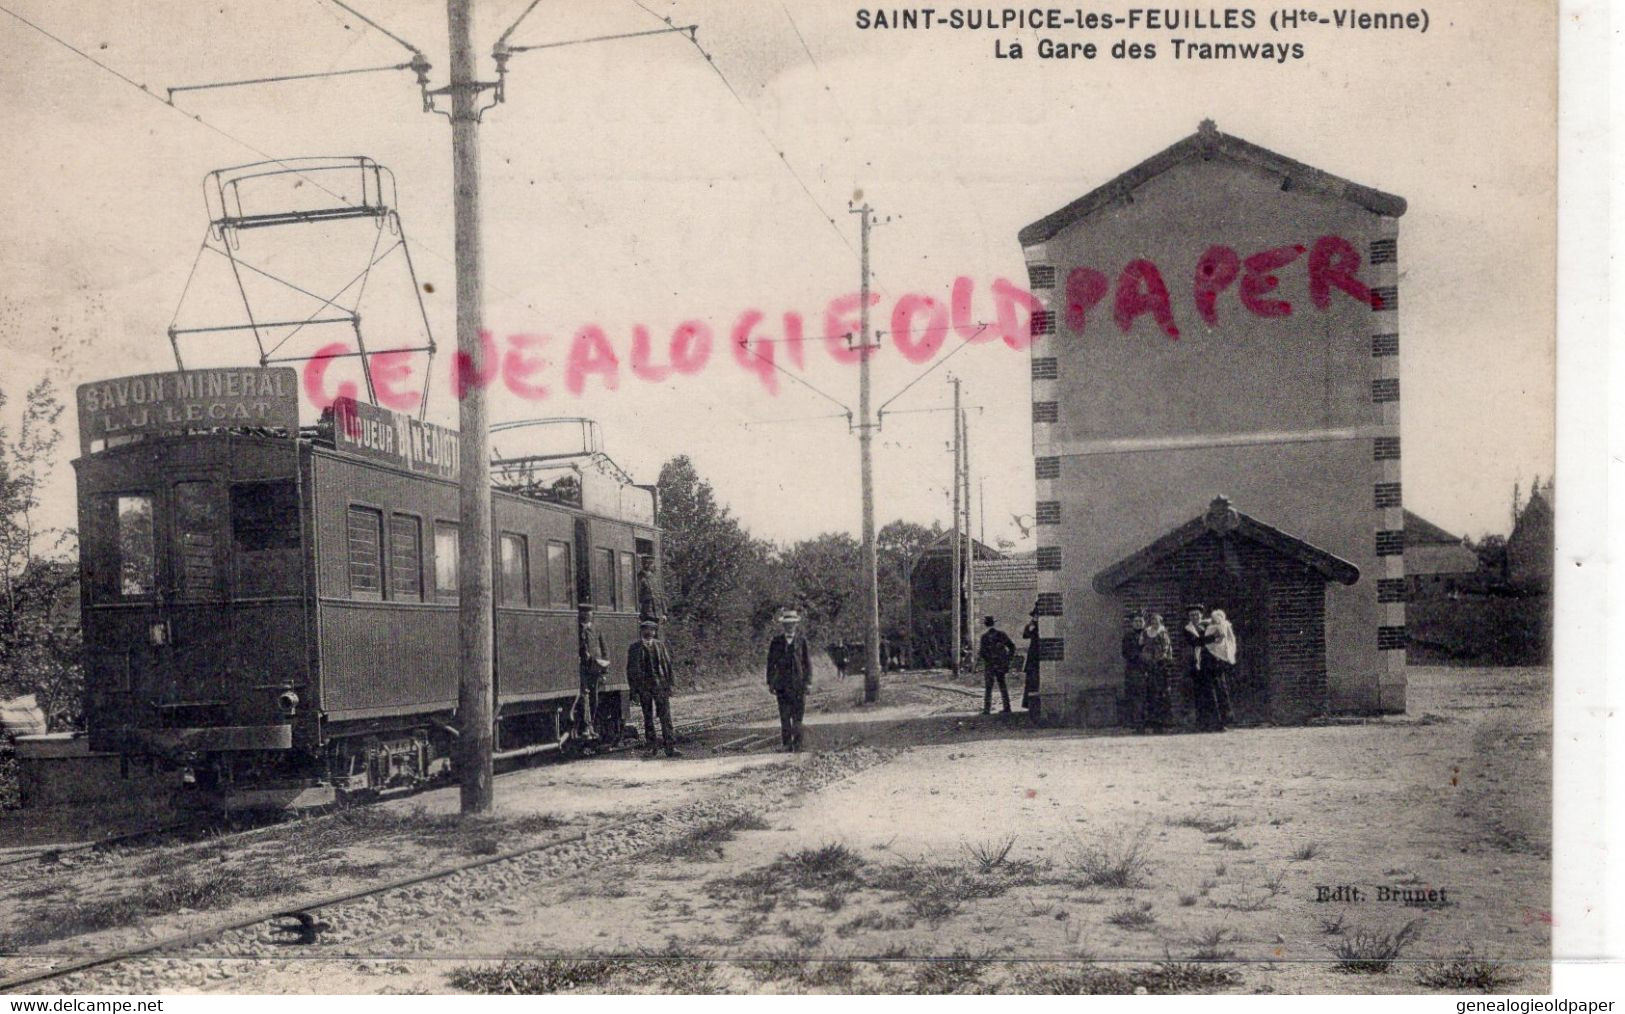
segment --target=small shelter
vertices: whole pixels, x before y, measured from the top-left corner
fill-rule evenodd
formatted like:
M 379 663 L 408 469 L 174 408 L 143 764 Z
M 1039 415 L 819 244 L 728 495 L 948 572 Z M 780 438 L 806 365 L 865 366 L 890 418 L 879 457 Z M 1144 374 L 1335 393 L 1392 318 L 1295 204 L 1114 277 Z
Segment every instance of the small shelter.
M 1325 594 L 1327 584 L 1354 585 L 1361 577 L 1357 566 L 1235 509 L 1225 497 L 1214 498 L 1207 511 L 1094 575 L 1094 591 L 1119 601 L 1125 630 L 1134 611 L 1162 614 L 1179 650 L 1178 633 L 1191 604 L 1223 609 L 1237 633 L 1238 657 L 1231 685 L 1232 703 L 1239 721 L 1297 722 L 1329 710 Z M 1177 680 L 1176 709 L 1190 710 L 1186 681 Z

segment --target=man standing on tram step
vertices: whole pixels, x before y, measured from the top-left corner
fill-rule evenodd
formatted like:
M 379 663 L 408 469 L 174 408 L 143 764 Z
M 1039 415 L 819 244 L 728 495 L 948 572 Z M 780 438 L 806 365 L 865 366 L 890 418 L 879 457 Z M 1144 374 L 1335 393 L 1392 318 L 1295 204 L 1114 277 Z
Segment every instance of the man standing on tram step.
M 576 736 L 590 742 L 598 740 L 597 728 L 599 689 L 610 668 L 609 657 L 602 638 L 593 625 L 593 607 L 589 602 L 578 605 L 578 646 L 580 681 L 580 690 L 575 709 Z
M 798 633 L 799 615 L 793 610 L 787 610 L 780 615 L 782 632 L 774 637 L 770 645 L 766 669 L 766 684 L 777 697 L 781 728 L 782 748 L 783 752 L 801 752 L 803 739 L 802 727 L 806 695 L 811 685 L 810 651 L 806 638 Z
M 665 597 L 658 585 L 654 567 L 654 557 L 645 554 L 642 558 L 637 588 L 640 621 L 652 621 L 657 624 L 663 623 L 669 611 Z
M 984 706 L 982 714 L 990 714 L 993 686 L 996 681 L 1002 697 L 1003 714 L 1010 715 L 1012 711 L 1006 680 L 1006 676 L 1016 651 L 1013 641 L 1002 631 L 997 628 L 996 617 L 986 616 L 984 620 L 985 630 L 980 640 L 978 656 L 984 667 L 985 679 Z
M 641 707 L 648 756 L 653 758 L 662 746 L 667 757 L 680 757 L 682 752 L 675 748 L 670 705 L 670 698 L 673 682 L 673 671 L 668 649 L 657 637 L 658 623 L 644 619 L 640 624 L 640 639 L 629 646 L 626 667 L 628 686 Z M 657 714 L 660 722 L 662 737 L 657 743 L 653 721 Z

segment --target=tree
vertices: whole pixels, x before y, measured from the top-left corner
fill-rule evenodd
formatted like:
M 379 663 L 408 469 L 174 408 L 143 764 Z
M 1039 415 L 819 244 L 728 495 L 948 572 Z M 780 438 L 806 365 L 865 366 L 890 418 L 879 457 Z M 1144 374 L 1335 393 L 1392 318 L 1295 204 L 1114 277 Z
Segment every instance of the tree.
M 1504 579 L 1506 575 L 1507 561 L 1507 537 L 1499 534 L 1487 534 L 1476 542 L 1470 539 L 1466 540 L 1467 547 L 1473 551 L 1478 559 L 1480 568 L 1498 579 Z
M 28 390 L 15 439 L 0 425 L 0 699 L 34 692 L 53 727 L 78 722 L 83 684 L 78 607 L 78 567 L 60 554 L 71 549 L 73 530 L 44 528 L 35 522 L 40 492 L 54 470 L 54 455 L 61 439 L 59 421 L 63 408 L 48 377 Z M 0 390 L 0 409 L 6 402 L 4 392 Z M 53 558 L 42 554 L 43 550 L 58 554 Z
M 662 634 L 679 659 L 693 664 L 702 658 L 706 665 L 739 663 L 751 647 L 754 622 L 747 589 L 760 586 L 766 552 L 752 540 L 728 509 L 718 503 L 712 486 L 700 477 L 687 456 L 679 456 L 663 465 L 658 482 L 660 511 L 657 521 L 663 532 L 662 551 L 665 585 L 670 611 L 669 622 Z
M 796 601 L 807 614 L 805 618 L 809 635 L 821 639 L 833 638 L 860 641 L 864 638 L 866 624 L 862 615 L 865 601 L 861 546 L 851 535 L 844 533 L 826 533 L 790 546 L 780 556 Z

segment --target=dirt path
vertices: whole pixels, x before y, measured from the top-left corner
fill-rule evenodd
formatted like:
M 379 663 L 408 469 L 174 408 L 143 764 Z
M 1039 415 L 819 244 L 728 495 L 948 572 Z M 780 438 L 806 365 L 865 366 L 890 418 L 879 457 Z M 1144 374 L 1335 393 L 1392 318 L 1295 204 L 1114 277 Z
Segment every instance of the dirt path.
M 1421 974 L 1464 976 L 1479 970 L 1470 962 L 1442 965 L 1468 947 L 1518 978 L 1518 990 L 1544 990 L 1549 956 L 1550 674 L 1541 670 L 1412 669 L 1410 716 L 1364 723 L 1147 738 L 1048 730 L 976 716 L 980 700 L 915 684 L 882 709 L 854 712 L 835 705 L 811 718 L 814 756 L 693 756 L 673 763 L 619 758 L 528 771 L 503 794 L 505 821 L 552 819 L 549 834 L 635 810 L 661 815 L 662 829 L 574 852 L 341 914 L 326 946 L 295 961 L 271 959 L 263 931 L 246 931 L 203 954 L 133 963 L 71 985 L 266 992 L 509 990 L 845 991 L 864 990 L 1413 992 Z M 1338 969 L 1336 950 L 1364 955 L 1414 921 L 1395 964 L 1362 974 Z M 410 929 L 363 935 L 355 925 L 397 926 L 404 918 Z M 417 819 L 433 819 L 446 804 L 433 799 Z

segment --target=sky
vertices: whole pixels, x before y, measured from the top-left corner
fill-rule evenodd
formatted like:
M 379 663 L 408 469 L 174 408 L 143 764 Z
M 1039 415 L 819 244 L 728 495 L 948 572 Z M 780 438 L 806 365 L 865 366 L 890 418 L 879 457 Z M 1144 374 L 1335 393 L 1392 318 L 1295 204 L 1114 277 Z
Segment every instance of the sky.
M 858 444 L 841 413 L 858 405 L 858 371 L 823 348 L 825 305 L 859 287 L 857 200 L 877 209 L 871 249 L 879 330 L 906 292 L 946 298 L 956 277 L 971 278 L 981 320 L 995 279 L 1026 282 L 1017 230 L 1177 141 L 1210 116 L 1223 131 L 1410 202 L 1400 225 L 1404 478 L 1406 506 L 1458 535 L 1507 531 L 1513 484 L 1553 473 L 1554 24 L 1548 5 L 1515 0 L 1461 0 L 1431 5 L 1428 32 L 1245 31 L 1235 41 L 1302 41 L 1306 58 L 1285 63 L 1173 61 L 1167 37 L 1202 32 L 858 30 L 853 3 L 541 0 L 509 40 L 519 46 L 698 23 L 698 46 L 677 33 L 520 53 L 511 58 L 505 98 L 480 125 L 487 326 L 504 351 L 510 335 L 532 336 L 546 398 L 493 387 L 492 420 L 583 415 L 599 420 L 607 452 L 639 481 L 653 482 L 663 461 L 684 453 L 754 534 L 783 542 L 859 528 Z M 17 403 L 25 386 L 48 374 L 62 386 L 174 367 L 166 329 L 243 320 L 225 257 L 198 249 L 209 217 L 200 183 L 214 170 L 274 158 L 367 155 L 393 171 L 396 206 L 439 355 L 429 369 L 430 419 L 455 422 L 448 370 L 455 341 L 449 123 L 426 113 L 407 70 L 162 96 L 172 86 L 402 63 L 405 49 L 327 0 L 182 5 L 120 0 L 97 4 L 4 0 L 4 7 L 87 54 L 83 57 L 0 11 L 0 101 L 10 156 L 1 162 L 0 386 Z M 931 363 L 909 363 L 887 345 L 873 358 L 874 402 L 890 403 L 875 445 L 877 518 L 949 522 L 951 375 L 963 382 L 979 531 L 1017 541 L 1033 510 L 1028 355 L 992 342 L 963 346 L 951 338 Z M 397 237 L 360 221 L 242 235 L 237 256 L 325 294 L 338 289 Z M 423 339 L 412 281 L 397 250 L 370 274 L 361 307 L 369 347 L 410 347 Z M 784 313 L 800 313 L 808 339 L 799 382 L 777 373 L 776 394 L 728 353 L 727 333 L 747 310 L 761 312 L 760 335 L 782 335 Z M 436 87 L 446 81 L 445 9 L 438 1 L 352 4 L 427 54 Z M 658 368 L 674 332 L 692 320 L 714 331 L 712 357 L 697 371 L 650 382 L 631 373 L 635 329 L 647 328 Z M 564 381 L 571 336 L 595 324 L 622 358 L 616 390 L 592 374 L 578 395 Z M 1159 44 L 1156 61 L 1036 59 L 1038 38 L 1110 43 L 1120 38 Z M 255 362 L 253 339 L 240 333 L 182 338 L 187 365 Z M 530 0 L 476 3 L 476 48 L 484 53 Z M 354 195 L 353 177 L 313 170 L 270 201 Z M 46 518 L 72 523 L 71 470 L 62 462 L 47 493 Z M 257 278 L 249 282 L 263 306 L 312 309 Z M 1027 60 L 994 59 L 995 42 L 1024 42 Z M 310 329 L 288 347 L 307 350 L 339 336 Z

